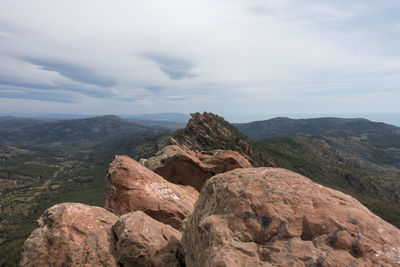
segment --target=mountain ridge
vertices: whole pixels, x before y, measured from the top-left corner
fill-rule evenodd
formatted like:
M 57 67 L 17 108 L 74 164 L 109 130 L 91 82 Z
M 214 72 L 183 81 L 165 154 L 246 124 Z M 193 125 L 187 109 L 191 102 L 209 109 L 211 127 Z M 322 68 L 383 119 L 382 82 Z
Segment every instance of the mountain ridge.
M 157 132 L 165 130 L 164 128 L 156 126 L 146 126 L 130 121 L 126 120 L 114 115 L 105 115 L 96 117 L 82 119 L 60 120 L 41 123 L 29 126 L 16 130 L 7 132 L 0 135 L 0 138 L 6 141 L 42 144 L 49 144 L 55 142 L 60 142 L 79 143 L 80 140 L 84 140 L 94 142 L 102 142 L 111 139 L 124 137 L 133 134 L 148 132 Z
M 308 119 L 291 119 L 287 117 L 277 117 L 269 120 L 256 121 L 245 123 L 234 123 L 233 125 L 240 131 L 255 140 L 260 140 L 268 138 L 289 135 L 300 135 L 298 134 L 313 135 L 340 134 L 345 134 L 349 131 L 351 132 L 377 134 L 400 134 L 400 127 L 399 127 L 381 122 L 375 122 L 361 118 L 343 118 L 327 117 Z

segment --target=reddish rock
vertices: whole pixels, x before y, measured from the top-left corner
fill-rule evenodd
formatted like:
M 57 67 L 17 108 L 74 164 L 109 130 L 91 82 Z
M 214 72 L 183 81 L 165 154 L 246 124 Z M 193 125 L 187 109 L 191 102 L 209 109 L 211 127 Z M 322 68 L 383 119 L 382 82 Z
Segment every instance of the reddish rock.
M 56 205 L 46 210 L 42 216 L 38 219 L 39 228 L 33 231 L 24 244 L 22 256 L 24 256 L 19 266 L 35 266 L 39 267 L 44 266 L 118 266 L 113 255 L 114 249 L 114 238 L 111 229 L 118 217 L 103 208 L 74 203 L 65 203 Z
M 338 191 L 321 186 L 300 175 L 284 169 L 265 168 L 238 169 L 215 176 L 205 183 L 193 213 L 189 218 L 183 235 L 182 242 L 186 255 L 186 266 L 400 266 L 400 230 L 375 215 L 353 198 Z
M 165 267 L 180 266 L 179 260 L 184 260 L 181 251 L 181 246 L 180 241 L 181 237 L 181 233 L 170 226 L 157 221 L 140 211 L 124 214 L 114 225 L 113 228 L 117 238 L 116 249 L 116 256 L 118 260 L 124 267 L 137 266 L 150 266 Z
M 235 151 L 229 150 L 223 150 L 205 151 L 201 152 L 188 150 L 176 145 L 172 145 L 163 148 L 155 157 L 141 160 L 142 164 L 172 183 L 191 186 L 200 191 L 205 181 L 214 175 L 232 170 L 238 168 L 248 168 L 252 167 L 248 160 Z
M 194 188 L 187 186 L 181 186 L 170 183 L 157 174 L 148 169 L 134 160 L 126 156 L 115 156 L 115 157 L 108 170 L 106 181 L 106 197 L 105 208 L 118 215 L 122 215 L 134 211 L 142 211 L 157 220 L 173 227 L 179 230 L 183 229 L 185 218 L 192 213 L 194 204 L 198 197 L 198 193 Z

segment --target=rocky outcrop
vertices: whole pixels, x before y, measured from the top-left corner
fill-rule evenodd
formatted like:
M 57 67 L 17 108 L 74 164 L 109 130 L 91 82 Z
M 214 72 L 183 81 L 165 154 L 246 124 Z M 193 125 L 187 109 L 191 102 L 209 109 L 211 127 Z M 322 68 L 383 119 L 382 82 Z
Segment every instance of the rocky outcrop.
M 142 164 L 172 183 L 191 186 L 200 191 L 205 181 L 214 175 L 232 170 L 238 168 L 247 168 L 252 167 L 248 160 L 235 151 L 227 150 L 202 151 L 202 152 L 188 150 L 176 145 L 172 145 L 163 148 L 155 157 L 141 160 Z
M 114 225 L 113 228 L 117 239 L 116 248 L 116 256 L 120 264 L 125 267 L 136 266 L 156 266 L 160 267 L 167 266 L 180 266 L 180 261 L 184 260 L 180 245 L 181 233 L 170 226 L 159 222 L 144 213 L 140 211 L 124 214 Z
M 19 266 L 35 266 L 39 267 L 44 266 L 118 266 L 114 256 L 114 238 L 112 232 L 112 226 L 119 217 L 102 208 L 73 203 L 65 203 L 54 206 L 46 211 L 38 220 L 39 228 L 33 231 L 24 244 L 23 249 L 23 258 Z
M 115 157 L 108 170 L 106 181 L 106 197 L 105 208 L 110 211 L 118 215 L 122 215 L 134 211 L 142 211 L 157 220 L 173 227 L 179 230 L 183 229 L 185 218 L 191 214 L 193 210 L 194 204 L 198 197 L 198 193 L 194 188 L 187 186 L 181 186 L 170 183 L 163 178 L 127 156 L 115 156 Z
M 400 230 L 379 218 L 350 196 L 314 183 L 306 177 L 284 169 L 272 168 L 244 168 L 251 164 L 236 152 L 228 151 L 194 152 L 178 146 L 168 146 L 156 156 L 142 163 L 167 177 L 172 183 L 127 156 L 116 156 L 110 166 L 106 180 L 106 209 L 70 203 L 56 205 L 46 211 L 39 220 L 39 228 L 34 231 L 24 244 L 22 266 L 223 266 L 366 266 L 400 266 Z M 193 187 L 174 183 L 193 185 L 201 190 L 200 196 Z
M 226 121 L 221 117 L 212 113 L 203 112 L 203 114 L 197 113 L 191 114 L 192 118 L 188 122 L 185 128 L 177 131 L 177 133 L 170 143 L 173 144 L 178 144 L 187 148 L 188 149 L 198 151 L 209 151 L 218 149 L 238 151 L 242 156 L 246 157 L 253 166 L 274 166 L 271 158 L 258 148 L 252 140 L 238 131 L 233 125 Z
M 182 241 L 186 257 L 186 266 L 400 266 L 400 230 L 373 214 L 356 200 L 348 195 L 319 185 L 300 175 L 284 169 L 265 168 L 238 169 L 215 176 L 205 183 L 192 215 L 190 216 L 183 235 Z

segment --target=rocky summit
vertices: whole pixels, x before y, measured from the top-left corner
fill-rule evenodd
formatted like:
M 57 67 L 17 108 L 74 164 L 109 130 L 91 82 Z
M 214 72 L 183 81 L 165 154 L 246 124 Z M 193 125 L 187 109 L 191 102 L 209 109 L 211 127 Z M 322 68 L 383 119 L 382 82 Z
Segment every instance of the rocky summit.
M 106 179 L 106 209 L 79 204 L 67 203 L 57 205 L 47 210 L 38 221 L 40 227 L 33 231 L 24 244 L 21 266 L 217 266 L 378 266 L 400 266 L 400 230 L 375 215 L 353 198 L 343 193 L 324 187 L 296 173 L 283 169 L 267 167 L 251 168 L 249 162 L 232 151 L 196 152 L 183 147 L 167 147 L 155 157 L 141 162 L 166 176 L 169 181 L 127 156 L 116 156 L 110 165 Z M 215 176 L 196 176 L 195 168 Z M 235 154 L 235 160 L 226 160 Z M 200 195 L 192 185 L 201 190 Z
M 251 140 L 246 136 L 238 131 L 234 126 L 216 114 L 206 112 L 202 113 L 193 113 L 185 128 L 177 131 L 177 133 L 172 140 L 171 144 L 177 144 L 188 149 L 198 151 L 209 151 L 218 149 L 229 150 L 233 150 L 239 152 L 242 156 L 246 157 L 253 166 L 275 166 L 270 156 L 263 151 Z

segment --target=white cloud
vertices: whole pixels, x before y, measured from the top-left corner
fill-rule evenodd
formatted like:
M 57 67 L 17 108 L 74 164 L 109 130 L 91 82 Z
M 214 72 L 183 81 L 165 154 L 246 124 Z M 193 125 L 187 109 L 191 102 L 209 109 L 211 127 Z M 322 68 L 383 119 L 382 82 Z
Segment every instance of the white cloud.
M 396 16 L 381 16 L 387 10 L 400 10 L 400 5 L 393 1 L 378 2 L 357 0 L 347 1 L 313 1 L 309 0 L 253 1 L 185 1 L 181 0 L 163 1 L 107 1 L 103 0 L 69 1 L 22 1 L 2 0 L 0 13 L 0 78 L 28 84 L 67 85 L 63 89 L 78 97 L 80 103 L 60 105 L 65 113 L 74 106 L 74 112 L 123 113 L 135 113 L 147 108 L 151 112 L 175 111 L 190 112 L 196 109 L 210 110 L 227 114 L 233 111 L 269 113 L 272 108 L 277 113 L 286 111 L 289 104 L 292 111 L 302 113 L 305 109 L 319 113 L 329 113 L 333 106 L 325 102 L 330 99 L 337 105 L 332 96 L 340 94 L 353 101 L 343 101 L 342 109 L 348 112 L 367 112 L 372 106 L 361 102 L 368 95 L 382 93 L 379 99 L 390 98 L 390 92 L 399 84 L 400 56 L 397 51 L 399 40 L 386 33 L 399 29 Z M 58 72 L 45 70 L 38 65 L 26 62 L 22 58 L 68 62 L 88 72 L 115 80 L 116 84 L 105 89 L 101 85 L 105 82 L 99 82 L 89 88 L 57 68 Z M 10 87 L 0 89 L 0 97 L 8 97 L 0 112 L 12 109 L 11 104 L 22 99 L 11 100 Z M 32 100 L 31 111 L 45 110 L 43 106 Z M 380 101 L 373 105 L 375 112 L 386 108 Z M 30 90 L 26 97 L 34 95 L 34 90 Z M 302 103 L 309 103 L 306 109 Z

